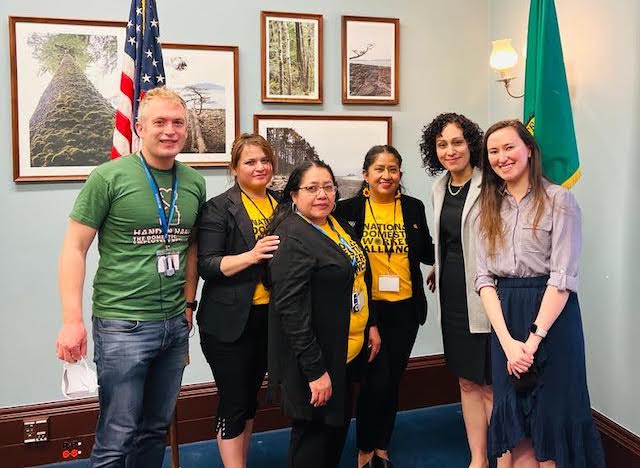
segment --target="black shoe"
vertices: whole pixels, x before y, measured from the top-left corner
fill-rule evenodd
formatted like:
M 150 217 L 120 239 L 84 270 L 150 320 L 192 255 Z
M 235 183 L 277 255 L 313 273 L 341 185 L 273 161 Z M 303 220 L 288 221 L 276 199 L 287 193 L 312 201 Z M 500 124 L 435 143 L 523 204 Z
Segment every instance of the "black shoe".
M 393 465 L 390 460 L 382 458 L 375 454 L 372 460 L 372 467 L 375 468 L 394 468 Z

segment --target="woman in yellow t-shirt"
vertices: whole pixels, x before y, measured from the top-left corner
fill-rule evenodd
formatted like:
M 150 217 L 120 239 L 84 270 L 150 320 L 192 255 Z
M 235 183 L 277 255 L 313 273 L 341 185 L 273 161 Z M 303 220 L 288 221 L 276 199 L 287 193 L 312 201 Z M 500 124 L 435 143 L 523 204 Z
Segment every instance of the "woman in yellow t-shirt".
M 368 256 L 372 273 L 372 301 L 382 342 L 378 357 L 368 365 L 362 385 L 357 408 L 357 424 L 358 466 L 392 466 L 387 451 L 394 425 L 397 410 L 400 379 L 406 367 L 420 325 L 425 322 L 427 309 L 420 264 L 434 264 L 434 249 L 426 221 L 424 206 L 420 200 L 400 193 L 402 157 L 392 145 L 381 145 L 372 147 L 365 157 L 363 165 L 364 180 L 361 193 L 354 197 L 340 202 L 336 214 L 353 226 Z
M 200 307 L 197 314 L 202 350 L 212 370 L 219 396 L 215 431 L 224 466 L 246 466 L 248 448 L 257 406 L 257 396 L 266 372 L 268 306 L 270 299 L 268 290 L 264 286 L 265 260 L 271 258 L 278 245 L 278 236 L 265 236 L 267 224 L 277 204 L 275 194 L 266 189 L 272 178 L 276 161 L 272 148 L 264 138 L 258 135 L 243 134 L 233 143 L 230 169 L 236 183 L 232 188 L 208 201 L 203 208 L 198 227 L 198 268 L 200 276 L 205 280 Z
M 331 216 L 338 196 L 336 182 L 330 167 L 321 161 L 308 160 L 296 167 L 291 174 L 269 229 L 280 237 L 281 243 L 269 265 L 272 297 L 269 318 L 269 385 L 280 386 L 282 411 L 293 419 L 289 452 L 289 466 L 305 468 L 338 466 L 351 416 L 351 383 L 366 362 L 367 350 L 371 348 L 373 358 L 381 345 L 370 307 L 370 276 L 365 255 L 349 225 Z

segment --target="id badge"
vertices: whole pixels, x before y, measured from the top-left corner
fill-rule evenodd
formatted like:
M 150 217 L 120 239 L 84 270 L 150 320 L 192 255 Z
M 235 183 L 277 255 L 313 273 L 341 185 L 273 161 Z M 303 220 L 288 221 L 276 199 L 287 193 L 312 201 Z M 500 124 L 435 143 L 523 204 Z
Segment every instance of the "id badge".
M 179 270 L 179 253 L 177 252 L 166 249 L 162 249 L 156 253 L 157 259 L 157 269 L 158 273 L 162 274 L 166 277 L 170 277 L 174 275 L 177 270 Z
M 378 290 L 382 292 L 400 292 L 400 280 L 399 276 L 395 275 L 378 275 Z
M 364 296 L 363 292 L 360 290 L 352 293 L 352 310 L 355 312 L 359 312 L 364 306 Z

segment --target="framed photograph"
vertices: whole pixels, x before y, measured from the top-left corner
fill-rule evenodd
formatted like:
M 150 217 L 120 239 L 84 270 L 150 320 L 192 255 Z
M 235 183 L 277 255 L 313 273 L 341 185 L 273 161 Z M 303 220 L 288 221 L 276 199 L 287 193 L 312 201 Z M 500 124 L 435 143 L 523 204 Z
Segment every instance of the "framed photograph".
M 322 103 L 323 37 L 323 15 L 294 13 L 284 13 L 261 11 L 261 88 L 262 102 L 297 103 Z
M 274 149 L 278 162 L 272 186 L 274 190 L 278 191 L 283 189 L 293 168 L 299 163 L 308 159 L 321 159 L 332 167 L 338 183 L 341 197 L 348 198 L 356 194 L 362 184 L 362 163 L 367 152 L 373 145 L 392 144 L 392 116 L 311 115 L 284 115 L 254 114 L 254 131 L 267 139 Z
M 10 46 L 13 162 L 13 180 L 18 182 L 68 180 L 84 180 L 92 169 L 110 158 L 114 125 L 115 108 L 119 94 L 119 87 L 125 36 L 125 22 L 19 17 L 9 17 Z
M 166 43 L 162 45 L 164 67 L 168 86 L 177 91 L 187 103 L 189 120 L 189 131 L 183 152 L 178 156 L 179 160 L 194 167 L 225 166 L 230 162 L 232 144 L 239 131 L 238 49 L 234 46 L 221 46 Z
M 347 104 L 386 104 L 393 105 L 399 103 L 399 19 L 352 16 L 342 16 L 342 103 Z

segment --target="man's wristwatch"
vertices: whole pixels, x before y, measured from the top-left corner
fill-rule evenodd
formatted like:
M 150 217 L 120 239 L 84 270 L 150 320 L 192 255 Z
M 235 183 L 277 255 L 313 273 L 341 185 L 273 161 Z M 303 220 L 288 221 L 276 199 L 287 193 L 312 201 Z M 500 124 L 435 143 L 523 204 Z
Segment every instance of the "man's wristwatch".
M 186 304 L 186 308 L 190 309 L 193 311 L 195 311 L 197 309 L 198 301 L 196 300 L 192 301 L 187 301 Z
M 548 332 L 546 330 L 534 323 L 533 323 L 530 328 L 530 332 L 533 334 L 542 338 L 546 337 Z

